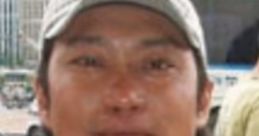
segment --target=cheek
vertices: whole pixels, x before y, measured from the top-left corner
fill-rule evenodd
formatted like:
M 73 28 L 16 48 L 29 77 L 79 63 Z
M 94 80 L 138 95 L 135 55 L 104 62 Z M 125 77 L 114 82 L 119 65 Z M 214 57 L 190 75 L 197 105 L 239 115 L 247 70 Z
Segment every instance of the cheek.
M 68 71 L 61 68 L 58 70 L 53 70 L 55 69 L 50 70 L 49 81 L 50 98 L 51 102 L 50 109 L 50 116 L 56 131 L 65 132 L 65 130 L 76 130 L 79 128 L 85 128 L 90 119 L 95 116 L 101 101 L 101 96 L 97 92 L 102 89 L 100 85 L 95 85 L 98 83 L 91 82 L 87 82 L 84 80 L 86 76 L 76 76 Z
M 196 76 L 190 77 L 192 76 L 187 76 L 187 78 L 169 78 L 166 80 L 160 80 L 161 82 L 156 82 L 151 83 L 150 89 L 154 91 L 154 95 L 150 101 L 152 106 L 156 108 L 154 112 L 158 116 L 157 120 L 159 120 L 158 124 L 162 127 L 166 128 L 165 135 L 181 135 L 185 136 L 190 135 L 194 133 L 196 128 L 195 128 L 197 100 L 197 91 Z

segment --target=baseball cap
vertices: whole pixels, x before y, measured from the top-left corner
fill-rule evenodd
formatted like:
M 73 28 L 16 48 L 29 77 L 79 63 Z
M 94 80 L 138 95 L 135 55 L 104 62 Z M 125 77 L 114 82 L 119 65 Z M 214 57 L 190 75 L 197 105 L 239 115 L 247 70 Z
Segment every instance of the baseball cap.
M 206 57 L 206 50 L 204 36 L 200 21 L 197 13 L 194 8 L 192 4 L 189 0 L 50 0 L 45 12 L 43 19 L 41 32 L 39 40 L 40 44 L 40 51 L 44 45 L 45 47 L 44 41 L 48 39 L 52 39 L 62 33 L 67 26 L 79 12 L 83 9 L 85 9 L 102 4 L 113 3 L 129 3 L 146 7 L 155 11 L 157 11 L 165 15 L 170 19 L 175 22 L 186 35 L 188 39 L 191 46 L 200 51 L 202 58 L 203 56 L 203 61 L 206 67 L 207 62 Z

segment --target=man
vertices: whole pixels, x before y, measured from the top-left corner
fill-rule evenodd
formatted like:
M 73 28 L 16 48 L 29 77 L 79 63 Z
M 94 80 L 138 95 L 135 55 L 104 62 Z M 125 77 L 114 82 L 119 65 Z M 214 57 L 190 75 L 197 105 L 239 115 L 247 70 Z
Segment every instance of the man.
M 216 136 L 258 136 L 259 134 L 259 78 L 259 57 L 257 54 L 257 61 L 256 65 L 254 69 L 251 73 L 240 80 L 239 83 L 229 90 L 224 99 L 220 113 L 220 114 L 216 128 L 215 133 Z M 259 44 L 257 44 L 258 48 L 259 50 Z
M 43 23 L 42 36 L 40 37 L 42 48 L 42 55 L 38 78 L 35 84 L 36 95 L 39 102 L 40 114 L 43 125 L 55 136 L 194 136 L 207 122 L 212 86 L 207 77 L 205 69 L 205 49 L 202 29 L 198 17 L 191 4 L 188 0 L 91 0 L 52 0 L 46 11 Z

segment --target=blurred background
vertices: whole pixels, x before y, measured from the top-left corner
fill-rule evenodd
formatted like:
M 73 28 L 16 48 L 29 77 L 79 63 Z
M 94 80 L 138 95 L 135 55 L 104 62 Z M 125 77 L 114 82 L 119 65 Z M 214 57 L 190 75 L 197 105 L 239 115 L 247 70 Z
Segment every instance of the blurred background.
M 11 135 L 20 135 L 25 133 L 30 129 L 35 128 L 40 123 L 37 117 L 37 105 L 35 104 L 31 81 L 35 75 L 35 71 L 37 67 L 39 58 L 38 49 L 38 38 L 43 14 L 49 0 L 0 0 L 0 132 Z M 215 82 L 216 86 L 211 107 L 211 118 L 208 125 L 213 128 L 217 118 L 217 114 L 224 96 L 226 88 L 232 86 L 239 80 L 239 76 L 247 73 L 255 62 L 259 49 L 255 46 L 258 45 L 259 23 L 259 0 L 192 0 L 194 3 L 201 17 L 201 21 L 204 28 L 206 39 L 209 64 L 208 70 L 210 74 L 211 79 Z

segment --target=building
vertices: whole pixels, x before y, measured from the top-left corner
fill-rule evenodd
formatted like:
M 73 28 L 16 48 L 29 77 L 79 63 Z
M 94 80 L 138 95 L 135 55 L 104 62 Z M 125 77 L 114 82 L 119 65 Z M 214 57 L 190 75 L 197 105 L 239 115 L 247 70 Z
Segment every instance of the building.
M 0 66 L 15 67 L 15 65 L 19 64 L 21 60 L 20 59 L 20 55 L 19 36 L 18 32 L 19 30 L 19 16 L 17 8 L 17 0 L 0 0 Z
M 34 66 L 38 58 L 36 47 L 37 41 L 39 35 L 39 31 L 44 10 L 47 4 L 47 0 L 0 0 L 0 67 L 9 67 L 13 68 L 22 67 L 29 67 Z
M 20 6 L 19 10 L 20 14 L 20 32 L 19 30 L 20 36 L 20 42 L 24 49 L 22 53 L 25 61 L 24 65 L 26 66 L 24 67 L 34 67 L 36 64 L 38 59 L 37 49 L 37 45 L 40 28 L 43 16 L 44 10 L 46 8 L 48 0 L 19 0 L 19 4 Z
M 0 0 L 0 66 L 3 65 L 14 66 L 12 65 L 23 63 L 24 66 L 29 66 L 37 60 L 37 55 L 36 46 L 40 27 L 45 7 L 47 6 L 48 0 Z M 192 0 L 196 6 L 201 16 L 203 25 L 205 28 L 206 39 L 208 46 L 208 56 L 211 63 L 222 63 L 225 61 L 227 52 L 236 36 L 259 19 L 258 15 L 259 9 L 259 0 Z

